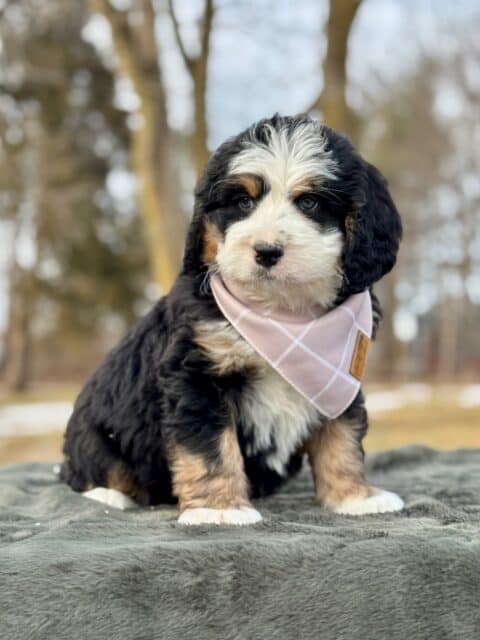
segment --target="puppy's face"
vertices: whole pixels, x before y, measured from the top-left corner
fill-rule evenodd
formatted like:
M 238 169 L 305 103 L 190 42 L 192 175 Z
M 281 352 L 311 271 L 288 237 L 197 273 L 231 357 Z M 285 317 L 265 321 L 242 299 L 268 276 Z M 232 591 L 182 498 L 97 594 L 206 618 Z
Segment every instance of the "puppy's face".
M 206 265 L 240 287 L 245 297 L 268 304 L 272 307 L 299 310 L 314 304 L 330 307 L 342 289 L 346 293 L 362 290 L 393 264 L 401 230 L 398 215 L 379 174 L 359 157 L 346 139 L 309 117 L 285 118 L 277 117 L 262 121 L 220 147 L 210 161 L 197 192 L 196 207 L 184 263 L 199 270 Z M 385 227 L 379 234 L 391 236 L 390 249 L 383 247 L 383 254 L 390 252 L 393 256 L 367 256 L 372 249 L 357 239 L 365 235 L 365 213 L 368 201 L 373 208 L 378 197 L 388 200 L 390 222 L 382 223 L 383 213 L 376 212 L 371 227 Z M 378 262 L 372 269 L 366 265 L 368 260 Z M 377 180 L 379 193 L 370 183 Z

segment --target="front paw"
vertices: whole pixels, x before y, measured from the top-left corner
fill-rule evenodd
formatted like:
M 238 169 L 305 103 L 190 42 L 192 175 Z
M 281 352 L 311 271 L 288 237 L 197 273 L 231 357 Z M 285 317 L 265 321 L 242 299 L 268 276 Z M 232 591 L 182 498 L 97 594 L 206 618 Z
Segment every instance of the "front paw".
M 348 498 L 332 508 L 336 513 L 350 515 L 360 515 L 378 513 L 394 512 L 402 510 L 404 506 L 403 500 L 395 493 L 379 489 L 375 489 L 375 494 L 365 497 L 356 497 Z
M 251 507 L 242 506 L 237 508 L 216 509 L 204 507 L 188 508 L 181 513 L 178 519 L 178 523 L 187 526 L 194 526 L 207 524 L 222 525 L 236 525 L 238 526 L 251 525 L 262 521 L 262 516 L 257 510 Z

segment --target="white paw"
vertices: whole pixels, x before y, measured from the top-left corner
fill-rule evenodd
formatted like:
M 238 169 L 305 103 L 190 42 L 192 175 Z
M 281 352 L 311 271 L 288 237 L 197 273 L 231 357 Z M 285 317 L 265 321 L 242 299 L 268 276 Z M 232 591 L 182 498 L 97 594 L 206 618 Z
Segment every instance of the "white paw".
M 213 524 L 218 525 L 222 524 L 235 525 L 250 525 L 262 521 L 262 516 L 255 508 L 245 507 L 223 509 L 203 508 L 189 508 L 182 512 L 178 519 L 178 523 L 183 525 L 192 526 L 206 524 Z
M 334 511 L 339 514 L 358 515 L 399 511 L 404 507 L 404 501 L 395 493 L 379 489 L 377 494 L 364 498 L 352 498 L 346 500 L 334 507 Z
M 110 489 L 102 487 L 98 487 L 82 493 L 84 497 L 103 503 L 111 507 L 123 510 L 136 507 L 137 505 L 130 497 L 115 489 Z

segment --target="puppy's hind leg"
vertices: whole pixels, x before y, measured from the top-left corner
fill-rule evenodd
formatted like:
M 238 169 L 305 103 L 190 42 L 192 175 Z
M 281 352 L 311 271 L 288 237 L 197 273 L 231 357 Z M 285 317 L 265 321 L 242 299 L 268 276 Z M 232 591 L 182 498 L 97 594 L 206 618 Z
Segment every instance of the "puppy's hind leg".
M 248 498 L 248 483 L 244 469 L 243 460 L 238 443 L 236 434 L 233 428 L 227 428 L 219 437 L 217 457 L 212 461 L 197 453 L 192 453 L 183 445 L 173 447 L 171 461 L 174 493 L 179 499 L 180 514 L 178 522 L 184 525 L 220 524 L 237 525 L 248 525 L 262 521 L 261 514 L 253 508 Z
M 74 415 L 67 429 L 63 451 L 65 457 L 60 470 L 60 479 L 67 483 L 74 491 L 79 492 L 85 497 L 103 503 L 108 506 L 120 509 L 134 508 L 138 502 L 143 504 L 144 491 L 136 480 L 132 471 L 119 457 L 119 453 L 115 450 L 114 441 L 109 439 L 99 430 L 83 422 Z
M 131 471 L 122 462 L 116 462 L 107 472 L 105 486 L 100 486 L 94 487 L 83 492 L 83 496 L 103 503 L 109 506 L 123 510 L 128 509 L 135 508 L 139 506 L 134 498 L 139 499 L 143 497 L 143 492 L 135 480 Z
M 85 497 L 100 502 L 108 506 L 122 510 L 134 508 L 138 507 L 137 503 L 128 496 L 117 489 L 111 489 L 103 487 L 96 487 L 81 493 Z

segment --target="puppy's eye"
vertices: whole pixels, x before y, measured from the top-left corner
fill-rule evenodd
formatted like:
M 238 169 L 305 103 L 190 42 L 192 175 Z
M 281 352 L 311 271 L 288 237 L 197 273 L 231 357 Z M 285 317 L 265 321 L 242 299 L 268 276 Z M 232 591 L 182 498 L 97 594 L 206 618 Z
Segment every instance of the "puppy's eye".
M 299 197 L 297 201 L 297 205 L 301 211 L 306 212 L 304 213 L 309 213 L 313 212 L 317 210 L 319 205 L 317 198 L 312 195 L 304 195 Z
M 252 198 L 248 196 L 241 196 L 237 201 L 237 203 L 240 209 L 244 211 L 250 211 L 254 206 L 254 202 Z

